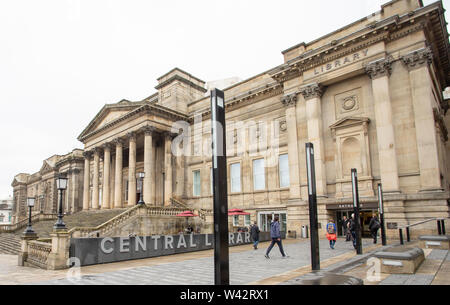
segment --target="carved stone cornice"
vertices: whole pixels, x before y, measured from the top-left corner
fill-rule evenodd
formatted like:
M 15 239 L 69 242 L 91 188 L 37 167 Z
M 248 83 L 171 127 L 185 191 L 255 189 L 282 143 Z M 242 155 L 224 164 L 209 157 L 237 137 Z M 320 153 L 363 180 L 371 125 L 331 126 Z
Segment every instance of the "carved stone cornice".
M 371 79 L 375 79 L 386 76 L 388 77 L 391 75 L 392 71 L 392 67 L 393 59 L 392 57 L 388 57 L 383 59 L 368 63 L 364 68 L 365 68 L 366 75 L 367 73 Z
M 281 101 L 284 106 L 288 108 L 289 107 L 295 107 L 297 103 L 298 100 L 297 95 L 299 94 L 295 93 L 293 94 L 292 94 L 282 97 Z
M 433 60 L 433 53 L 430 47 L 426 47 L 412 52 L 406 55 L 401 58 L 402 61 L 409 69 L 413 69 L 421 67 L 425 65 L 431 65 Z
M 315 83 L 316 84 L 311 84 L 304 87 L 300 88 L 300 93 L 304 96 L 305 100 L 307 100 L 315 98 L 321 98 L 323 95 L 325 91 L 325 89 L 322 85 Z

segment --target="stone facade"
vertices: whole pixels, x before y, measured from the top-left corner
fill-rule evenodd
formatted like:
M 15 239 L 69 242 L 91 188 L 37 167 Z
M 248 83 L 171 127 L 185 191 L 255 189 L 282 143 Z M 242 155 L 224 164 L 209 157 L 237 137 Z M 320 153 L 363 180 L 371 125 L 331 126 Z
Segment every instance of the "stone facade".
M 14 202 L 12 197 L 9 197 L 9 198 L 1 200 L 0 201 L 0 225 L 5 224 L 11 224 L 12 222 L 12 218 L 13 202 Z
M 229 208 L 240 208 L 250 213 L 251 222 L 258 221 L 263 230 L 275 215 L 280 215 L 285 230 L 300 232 L 303 225 L 309 225 L 305 143 L 314 143 L 319 213 L 319 222 L 323 229 L 329 218 L 336 218 L 352 209 L 350 170 L 355 167 L 358 171 L 359 187 L 363 211 L 370 214 L 377 209 L 376 187 L 382 182 L 385 195 L 385 218 L 388 225 L 388 235 L 396 236 L 395 227 L 434 217 L 449 217 L 450 183 L 448 129 L 449 125 L 448 102 L 442 93 L 450 84 L 449 44 L 442 1 L 424 7 L 420 0 L 395 0 L 383 5 L 380 11 L 312 42 L 299 44 L 282 52 L 286 62 L 270 70 L 226 88 L 225 93 L 228 175 L 231 181 L 230 165 L 239 163 L 238 191 L 232 192 L 229 180 Z M 172 198 L 177 198 L 193 209 L 212 209 L 211 176 L 211 124 L 210 99 L 206 95 L 205 82 L 176 67 L 158 79 L 157 92 L 144 100 L 135 102 L 124 100 L 118 103 L 105 105 L 78 138 L 84 145 L 84 166 L 76 183 L 83 186 L 83 194 L 78 197 L 84 210 L 119 208 L 135 205 L 142 192 L 145 203 L 152 206 L 169 206 Z M 17 175 L 14 185 L 15 199 L 21 201 L 29 188 L 26 182 L 32 176 Z M 284 172 L 279 157 L 288 154 L 288 169 Z M 138 172 L 145 172 L 142 191 L 135 176 Z M 264 171 L 255 171 L 259 159 L 264 159 Z M 247 225 L 241 216 L 238 226 Z M 286 175 L 290 185 L 282 183 Z
M 63 175 L 69 179 L 67 189 L 64 193 L 63 204 L 63 211 L 68 214 L 77 212 L 82 210 L 83 173 L 84 169 L 84 164 L 83 151 L 75 148 L 72 152 L 62 156 L 56 155 L 44 160 L 40 171 L 33 174 L 19 174 L 15 176 L 12 184 L 14 197 L 13 196 L 14 210 L 13 222 L 15 223 L 28 217 L 27 197 L 35 197 L 35 205 L 31 213 L 57 214 L 57 210 L 59 194 L 56 188 L 56 179 L 59 175 Z

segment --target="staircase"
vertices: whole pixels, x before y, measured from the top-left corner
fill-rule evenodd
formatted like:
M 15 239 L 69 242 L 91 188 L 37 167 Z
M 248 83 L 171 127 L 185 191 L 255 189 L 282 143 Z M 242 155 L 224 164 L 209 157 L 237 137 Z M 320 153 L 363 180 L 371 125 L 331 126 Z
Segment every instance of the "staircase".
M 4 233 L 0 234 L 0 254 L 2 254 L 17 255 L 20 251 L 21 244 L 20 241 L 20 237 L 12 233 Z
M 172 205 L 175 207 L 184 208 L 182 209 L 188 210 L 192 212 L 196 212 L 198 213 L 200 218 L 204 221 L 206 220 L 206 216 L 212 214 L 212 210 L 201 209 L 195 211 L 185 203 L 180 198 L 172 197 L 171 200 Z

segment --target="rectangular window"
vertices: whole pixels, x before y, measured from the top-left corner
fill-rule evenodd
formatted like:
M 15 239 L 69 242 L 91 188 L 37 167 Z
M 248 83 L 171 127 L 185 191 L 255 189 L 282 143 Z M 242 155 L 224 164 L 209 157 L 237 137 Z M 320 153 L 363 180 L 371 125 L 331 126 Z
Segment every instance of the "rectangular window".
M 251 224 L 251 222 L 250 215 L 245 215 L 244 218 L 244 222 L 245 226 L 250 226 Z
M 284 154 L 279 156 L 279 166 L 280 188 L 286 188 L 290 187 L 290 183 L 289 168 L 288 154 Z
M 239 226 L 239 217 L 238 215 L 234 215 L 233 218 L 233 226 L 235 227 Z
M 254 189 L 255 191 L 260 190 L 265 190 L 265 164 L 264 159 L 256 159 L 258 160 L 253 160 L 253 175 Z
M 201 192 L 201 183 L 200 174 L 200 170 L 198 170 L 193 172 L 193 196 L 200 196 Z
M 231 164 L 230 168 L 231 182 L 231 192 L 233 193 L 237 193 L 241 192 L 241 174 L 240 163 L 234 163 L 236 164 Z

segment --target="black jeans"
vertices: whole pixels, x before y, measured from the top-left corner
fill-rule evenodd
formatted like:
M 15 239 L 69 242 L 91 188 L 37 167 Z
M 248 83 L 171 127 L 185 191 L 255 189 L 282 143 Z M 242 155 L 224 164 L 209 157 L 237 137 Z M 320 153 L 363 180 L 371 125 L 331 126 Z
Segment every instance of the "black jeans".
M 272 238 L 272 241 L 268 249 L 267 250 L 266 255 L 269 255 L 270 251 L 271 251 L 275 244 L 275 242 L 278 246 L 283 257 L 286 256 L 284 252 L 281 240 L 281 237 L 279 241 L 278 238 Z
M 372 228 L 371 233 L 374 243 L 375 245 L 377 242 L 377 235 L 378 229 L 373 229 Z

